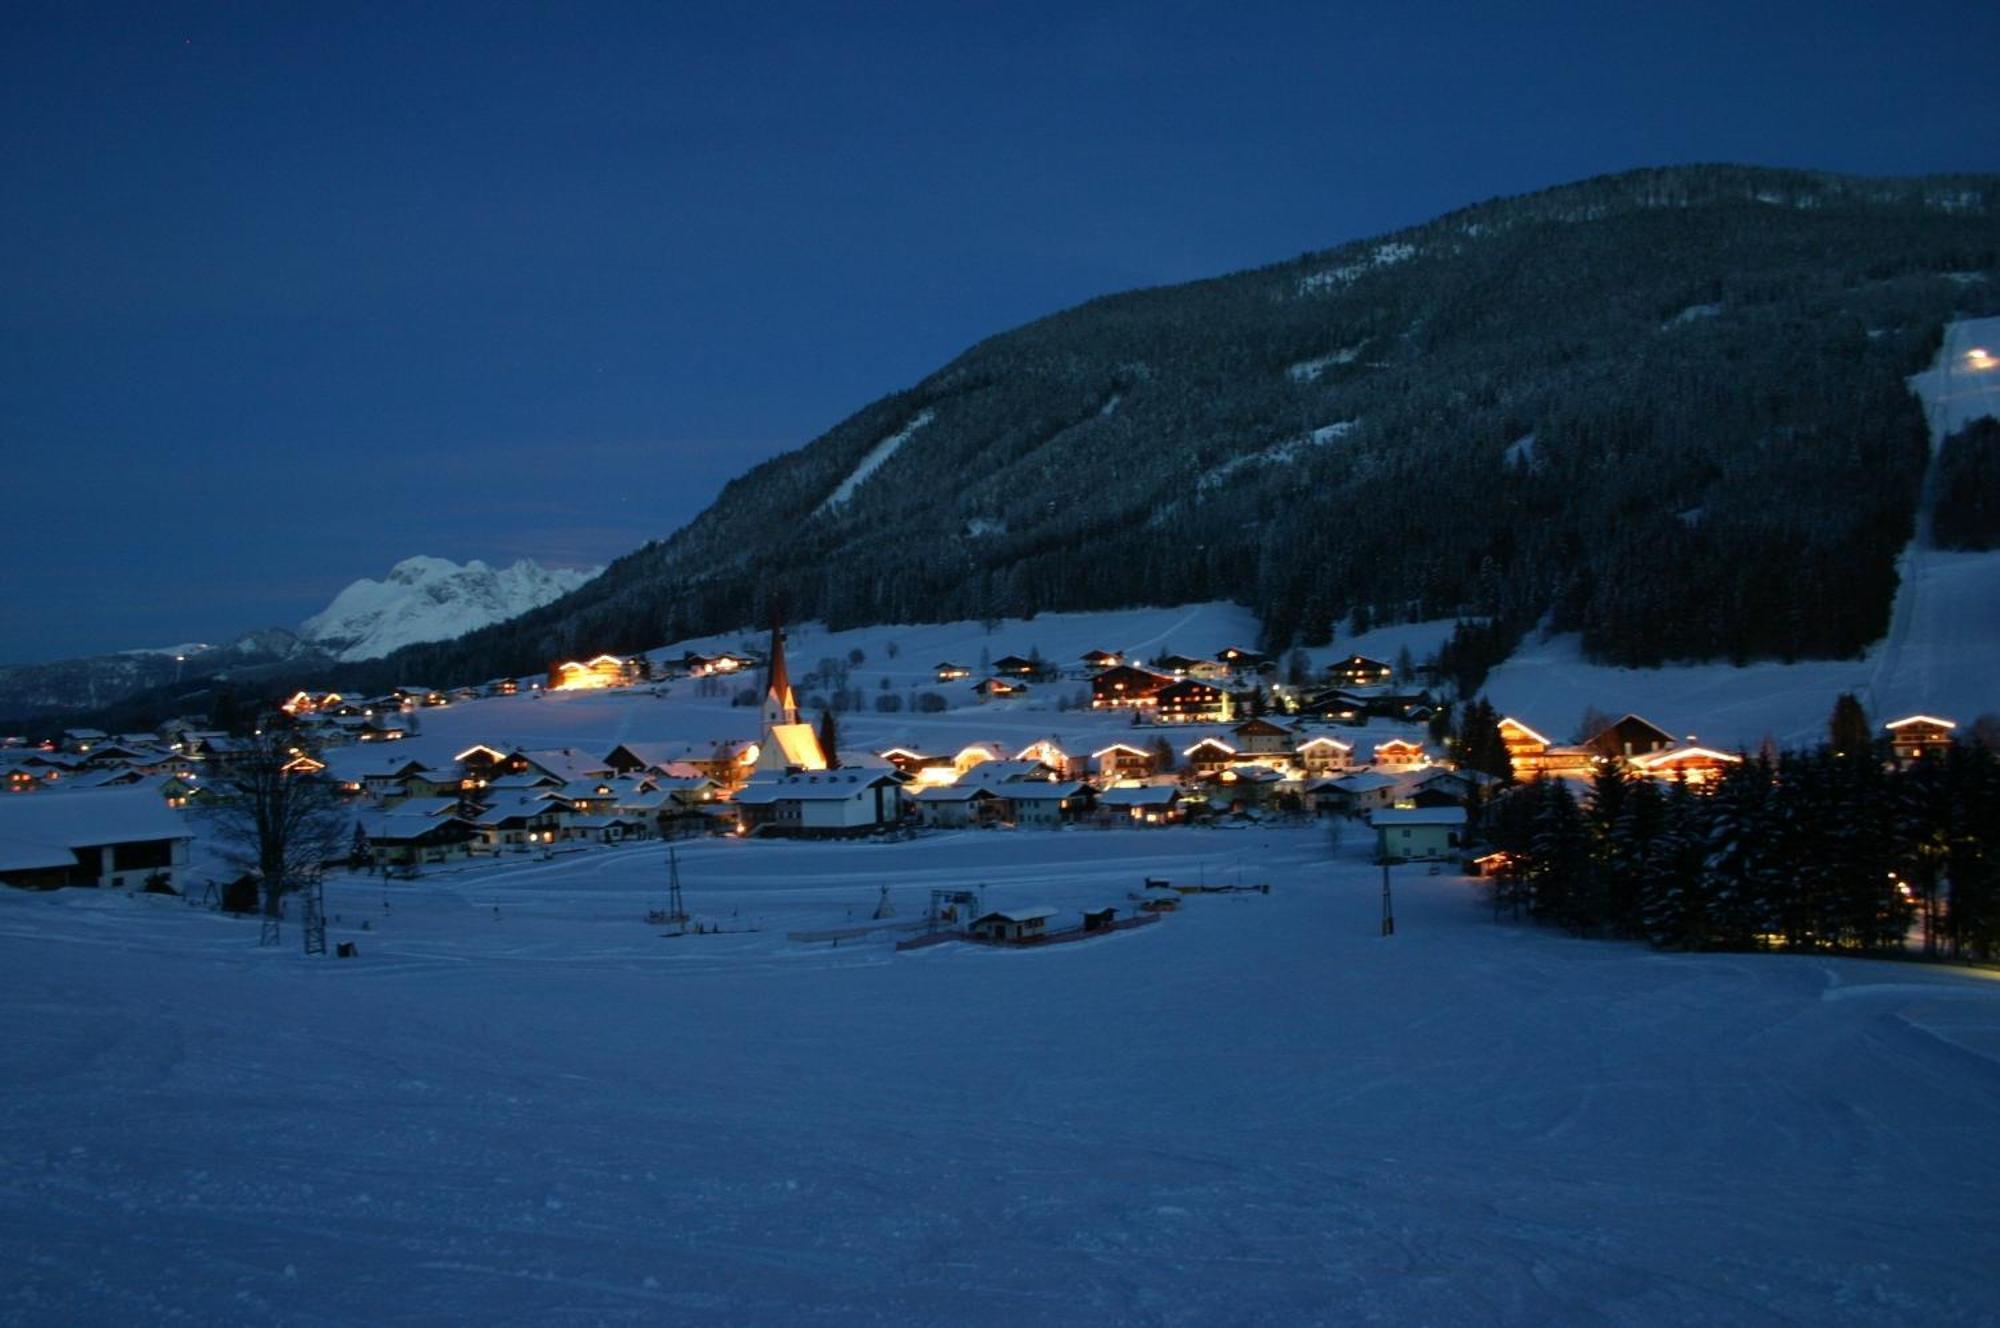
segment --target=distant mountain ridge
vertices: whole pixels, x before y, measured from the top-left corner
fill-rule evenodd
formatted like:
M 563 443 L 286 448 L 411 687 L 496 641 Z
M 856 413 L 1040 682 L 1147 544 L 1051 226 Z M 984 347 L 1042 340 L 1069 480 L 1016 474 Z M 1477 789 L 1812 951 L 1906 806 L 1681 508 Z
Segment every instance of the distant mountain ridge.
M 518 615 L 575 590 L 598 572 L 547 568 L 527 559 L 497 570 L 476 559 L 461 565 L 439 557 L 417 556 L 398 562 L 381 582 L 363 577 L 348 586 L 298 630 L 274 627 L 251 630 L 223 644 L 192 643 L 35 664 L 0 665 L 0 715 L 18 719 L 87 713 L 119 705 L 135 695 L 186 689 L 204 704 L 217 685 L 253 692 L 270 680 L 328 673 L 341 663 L 374 659 L 415 642 L 439 642 Z
M 475 558 L 463 565 L 442 558 L 419 556 L 399 561 L 382 581 L 360 578 L 341 591 L 324 611 L 306 620 L 299 631 L 305 639 L 344 662 L 376 659 L 411 644 L 451 640 L 472 630 L 515 617 L 578 588 L 602 570 L 547 569 L 526 558 L 498 570 Z

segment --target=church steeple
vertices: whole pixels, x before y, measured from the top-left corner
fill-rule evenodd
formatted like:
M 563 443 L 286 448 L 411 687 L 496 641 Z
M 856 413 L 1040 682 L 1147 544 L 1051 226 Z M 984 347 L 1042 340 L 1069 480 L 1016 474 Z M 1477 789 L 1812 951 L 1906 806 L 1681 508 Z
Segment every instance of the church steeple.
M 767 689 L 763 704 L 763 719 L 766 727 L 799 723 L 796 698 L 790 681 L 784 653 L 784 632 L 774 616 L 767 672 Z
M 774 615 L 767 673 L 767 687 L 761 710 L 763 729 L 754 768 L 759 774 L 779 775 L 804 771 L 820 771 L 828 768 L 827 755 L 820 750 L 816 734 L 811 726 L 799 722 L 796 699 L 785 662 L 783 629 Z

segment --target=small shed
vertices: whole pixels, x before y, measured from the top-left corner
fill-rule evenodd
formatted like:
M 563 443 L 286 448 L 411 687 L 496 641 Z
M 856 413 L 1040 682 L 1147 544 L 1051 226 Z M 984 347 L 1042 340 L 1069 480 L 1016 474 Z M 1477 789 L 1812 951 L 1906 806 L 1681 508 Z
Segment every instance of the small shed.
M 1116 912 L 1115 907 L 1106 906 L 1095 908 L 1085 909 L 1082 914 L 1082 927 L 1085 933 L 1110 929 L 1115 922 Z
M 1047 920 L 1055 915 L 1056 910 L 1048 907 L 991 911 L 973 920 L 969 927 L 969 934 L 973 939 L 990 941 L 1021 942 L 1036 939 L 1046 934 Z

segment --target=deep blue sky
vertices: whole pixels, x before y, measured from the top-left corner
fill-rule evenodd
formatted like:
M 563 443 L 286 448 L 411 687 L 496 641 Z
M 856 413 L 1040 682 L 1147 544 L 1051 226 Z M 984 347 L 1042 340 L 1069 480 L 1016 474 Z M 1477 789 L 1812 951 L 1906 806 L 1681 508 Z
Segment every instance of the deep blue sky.
M 9 546 L 0 569 L 0 662 L 165 643 L 299 621 L 348 582 L 411 554 L 590 564 L 674 530 L 749 463 L 805 442 L 872 398 L 910 383 L 979 338 L 1102 292 L 1225 272 L 1422 220 L 1459 204 L 1633 166 L 1721 159 L 1886 174 L 2000 167 L 2000 6 L 1976 4 L 1476 5 L 906 5 L 194 6 L 12 5 L 0 16 L 0 452 Z

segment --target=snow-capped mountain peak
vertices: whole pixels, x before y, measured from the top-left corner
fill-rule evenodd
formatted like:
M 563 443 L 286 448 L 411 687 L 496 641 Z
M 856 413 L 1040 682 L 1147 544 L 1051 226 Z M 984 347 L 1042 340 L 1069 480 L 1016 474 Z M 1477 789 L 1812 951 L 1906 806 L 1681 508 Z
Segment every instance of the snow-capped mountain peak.
M 340 592 L 325 609 L 302 624 L 302 635 L 344 661 L 379 658 L 405 645 L 450 639 L 541 606 L 580 586 L 602 570 L 547 569 L 526 558 L 497 571 L 476 558 L 462 565 L 447 559 L 421 555 L 399 561 L 382 580 L 359 579 Z

